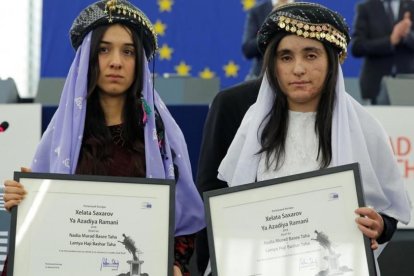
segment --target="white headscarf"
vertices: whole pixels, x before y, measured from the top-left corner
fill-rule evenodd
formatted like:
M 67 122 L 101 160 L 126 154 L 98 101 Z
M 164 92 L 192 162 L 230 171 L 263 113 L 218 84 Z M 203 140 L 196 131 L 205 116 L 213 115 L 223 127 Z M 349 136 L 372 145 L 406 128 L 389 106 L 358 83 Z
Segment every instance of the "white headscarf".
M 331 167 L 356 162 L 360 164 L 362 180 L 366 204 L 373 207 L 377 212 L 385 214 L 396 219 L 405 224 L 409 222 L 411 215 L 411 205 L 405 185 L 390 145 L 387 134 L 377 120 L 373 118 L 370 114 L 345 91 L 344 81 L 341 66 L 339 67 L 335 92 L 336 96 L 332 125 L 332 156 Z M 256 154 L 261 148 L 260 138 L 264 127 L 268 119 L 262 124 L 273 105 L 275 97 L 265 73 L 256 103 L 250 107 L 244 118 L 228 151 L 219 168 L 219 178 L 225 181 L 231 186 L 235 186 L 255 182 L 260 158 L 260 154 Z

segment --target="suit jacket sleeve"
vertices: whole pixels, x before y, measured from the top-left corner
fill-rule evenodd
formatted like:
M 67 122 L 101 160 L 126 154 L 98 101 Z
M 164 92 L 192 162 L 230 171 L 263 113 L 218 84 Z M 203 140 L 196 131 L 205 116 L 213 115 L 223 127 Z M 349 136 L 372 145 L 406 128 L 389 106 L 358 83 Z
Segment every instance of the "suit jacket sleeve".
M 197 173 L 197 179 L 196 183 L 198 189 L 201 194 L 206 191 L 228 187 L 227 183 L 217 179 L 218 172 L 218 168 L 222 160 L 225 156 L 230 145 L 237 131 L 246 112 L 249 108 L 256 100 L 261 83 L 261 79 L 257 79 L 240 84 L 218 93 L 212 103 L 205 122 Z
M 414 51 L 414 32 L 412 29 L 409 34 L 403 39 L 402 43 L 408 48 L 413 51 Z
M 409 12 L 410 14 L 411 20 L 413 23 L 414 19 L 414 5 L 413 1 L 402 0 L 400 4 L 400 16 L 404 17 L 405 12 Z M 402 40 L 402 44 L 406 47 L 412 51 L 414 51 L 414 24 L 412 24 L 410 33 Z
M 259 51 L 257 44 L 257 39 L 256 41 L 257 34 L 262 23 L 259 18 L 257 13 L 256 13 L 254 8 L 247 13 L 245 25 L 244 29 L 242 47 L 242 51 L 244 55 L 247 59 L 251 59 L 257 57 L 261 57 L 261 53 Z
M 197 174 L 197 187 L 201 195 L 206 191 L 227 187 L 227 184 L 217 178 L 217 170 L 222 159 L 223 159 L 232 140 L 231 131 L 230 129 L 233 124 L 226 114 L 226 103 L 219 93 L 212 103 L 212 104 L 208 113 L 204 128 Z
M 196 185 L 201 195 L 206 191 L 228 187 L 227 183 L 222 181 L 217 178 L 219 165 L 226 154 L 229 147 L 234 137 L 247 110 L 256 100 L 262 79 L 257 79 L 240 84 L 218 93 L 213 101 L 207 116 L 204 128 L 198 167 Z M 205 228 L 197 234 L 196 240 L 197 264 L 199 272 L 203 274 L 209 260 L 207 233 Z

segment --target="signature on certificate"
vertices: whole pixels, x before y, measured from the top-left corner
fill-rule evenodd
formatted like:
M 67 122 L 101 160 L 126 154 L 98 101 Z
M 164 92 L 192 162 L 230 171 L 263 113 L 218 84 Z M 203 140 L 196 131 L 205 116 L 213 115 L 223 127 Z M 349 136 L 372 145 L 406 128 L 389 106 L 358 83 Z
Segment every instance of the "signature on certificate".
M 309 269 L 316 268 L 318 266 L 318 262 L 317 258 L 311 257 L 301 257 L 299 263 L 299 269 L 301 270 L 305 269 Z
M 118 270 L 119 265 L 119 261 L 115 259 L 111 259 L 103 257 L 101 262 L 101 266 L 100 270 L 104 269 L 105 268 L 112 268 L 112 270 Z

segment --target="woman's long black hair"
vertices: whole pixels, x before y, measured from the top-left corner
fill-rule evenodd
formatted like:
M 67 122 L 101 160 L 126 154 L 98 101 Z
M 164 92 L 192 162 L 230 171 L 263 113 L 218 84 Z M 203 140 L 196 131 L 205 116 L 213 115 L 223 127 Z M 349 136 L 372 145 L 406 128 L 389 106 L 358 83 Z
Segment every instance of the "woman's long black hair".
M 111 25 L 104 25 L 96 28 L 92 34 L 90 49 L 90 55 L 88 77 L 88 83 L 87 106 L 83 140 L 76 173 L 83 174 L 88 174 L 107 175 L 105 168 L 112 162 L 113 143 L 111 133 L 107 126 L 102 108 L 99 99 L 100 95 L 97 83 L 100 71 L 98 58 L 100 45 L 102 38 L 106 31 Z M 141 106 L 141 93 L 143 86 L 143 75 L 142 71 L 144 59 L 143 58 L 143 47 L 139 37 L 135 30 L 124 25 L 121 25 L 131 34 L 135 50 L 135 77 L 133 83 L 126 92 L 126 98 L 122 116 L 123 120 L 121 135 L 123 146 L 129 150 L 133 156 L 138 155 L 145 156 L 143 125 L 142 121 L 143 113 Z M 136 164 L 134 164 L 134 171 L 138 171 L 140 175 L 145 175 L 145 163 L 140 162 L 141 158 L 132 158 Z
M 266 152 L 266 164 L 269 169 L 272 164 L 274 155 L 275 168 L 280 168 L 284 161 L 285 151 L 285 144 L 288 128 L 288 104 L 286 95 L 282 92 L 276 76 L 276 60 L 277 49 L 280 42 L 289 33 L 280 33 L 269 43 L 264 56 L 264 64 L 262 74 L 266 74 L 273 92 L 276 95 L 273 106 L 266 118 L 270 117 L 264 128 L 260 139 L 262 147 L 258 154 Z M 335 98 L 335 89 L 338 72 L 338 54 L 333 47 L 322 42 L 328 57 L 328 72 L 326 77 L 316 115 L 315 127 L 315 131 L 319 138 L 318 153 L 316 160 L 320 160 L 320 168 L 328 167 L 332 159 L 331 137 L 332 129 L 332 121 Z

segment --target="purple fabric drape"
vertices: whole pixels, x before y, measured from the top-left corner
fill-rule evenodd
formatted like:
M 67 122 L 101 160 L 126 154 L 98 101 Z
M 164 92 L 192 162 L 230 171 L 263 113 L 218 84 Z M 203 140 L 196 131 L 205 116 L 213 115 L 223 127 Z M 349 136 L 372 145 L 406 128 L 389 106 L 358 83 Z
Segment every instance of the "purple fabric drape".
M 144 82 L 142 95 L 151 110 L 144 129 L 146 160 L 146 178 L 174 179 L 174 164 L 178 167 L 179 175 L 176 185 L 175 208 L 175 236 L 191 234 L 205 227 L 203 204 L 193 182 L 189 157 L 184 137 L 180 129 L 155 90 L 151 81 L 151 75 L 146 58 L 143 69 Z M 82 141 L 86 111 L 87 80 L 90 48 L 91 32 L 85 38 L 82 44 L 78 49 L 65 83 L 58 108 L 44 134 L 38 147 L 31 167 L 34 172 L 63 173 L 70 174 L 75 173 Z M 161 155 L 156 128 L 154 106 L 158 110 L 165 128 L 163 149 L 165 156 Z

